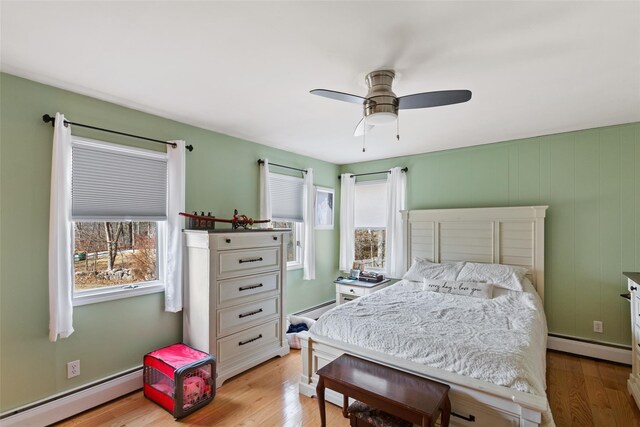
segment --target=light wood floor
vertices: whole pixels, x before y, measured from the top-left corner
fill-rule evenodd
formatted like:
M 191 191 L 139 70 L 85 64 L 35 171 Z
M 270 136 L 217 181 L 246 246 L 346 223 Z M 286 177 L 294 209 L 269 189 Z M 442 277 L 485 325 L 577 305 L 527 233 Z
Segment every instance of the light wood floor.
M 187 426 L 258 426 L 262 427 L 297 426 L 320 426 L 316 400 L 298 394 L 297 383 L 301 369 L 299 351 L 292 350 L 291 355 L 269 361 L 228 381 L 218 391 L 213 403 L 176 422 L 171 415 L 158 406 L 143 397 L 142 391 L 136 392 L 69 419 L 58 425 L 63 426 L 174 426 L 179 424 Z M 558 427 L 570 426 L 583 427 L 592 426 L 623 427 L 640 426 L 640 412 L 625 388 L 631 367 L 549 351 L 547 355 L 548 367 L 547 372 L 548 394 L 555 421 Z M 337 406 L 329 404 L 327 408 L 327 425 L 341 427 L 350 425 Z

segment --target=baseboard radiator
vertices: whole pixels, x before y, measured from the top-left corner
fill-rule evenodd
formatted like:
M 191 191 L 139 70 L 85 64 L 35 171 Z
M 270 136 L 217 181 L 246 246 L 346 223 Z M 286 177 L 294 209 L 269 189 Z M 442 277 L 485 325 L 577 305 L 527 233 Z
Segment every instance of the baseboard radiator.
M 81 387 L 64 392 L 19 408 L 0 414 L 0 427 L 21 426 L 45 426 L 62 420 L 142 388 L 143 384 L 142 373 L 142 367 L 135 368 L 86 385 Z
M 324 313 L 332 308 L 336 306 L 336 301 L 332 300 L 303 310 L 292 314 L 302 316 L 308 317 L 313 319 L 317 319 Z
M 547 344 L 548 349 L 599 359 L 630 365 L 632 360 L 631 347 L 614 344 L 585 340 L 574 337 L 555 334 L 549 334 Z

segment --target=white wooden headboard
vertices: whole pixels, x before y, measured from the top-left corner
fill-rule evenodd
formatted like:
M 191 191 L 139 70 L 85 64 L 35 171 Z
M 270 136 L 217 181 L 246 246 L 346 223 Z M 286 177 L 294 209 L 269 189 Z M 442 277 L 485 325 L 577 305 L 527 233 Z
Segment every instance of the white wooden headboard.
M 507 264 L 527 267 L 530 271 L 529 278 L 544 301 L 544 224 L 545 212 L 548 206 L 524 206 L 520 207 L 448 209 L 411 210 L 402 212 L 404 223 L 407 268 L 410 267 L 413 257 L 418 257 L 437 262 L 449 262 L 462 261 Z

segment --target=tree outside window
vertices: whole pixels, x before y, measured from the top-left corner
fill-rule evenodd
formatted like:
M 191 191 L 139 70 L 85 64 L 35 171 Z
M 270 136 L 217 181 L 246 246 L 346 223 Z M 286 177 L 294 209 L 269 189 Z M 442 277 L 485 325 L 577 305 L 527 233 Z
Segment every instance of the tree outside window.
M 117 221 L 119 222 L 74 222 L 74 291 L 82 291 L 118 285 L 148 282 L 158 280 L 159 275 L 157 261 L 158 227 L 156 222 Z
M 364 265 L 365 269 L 384 269 L 385 265 L 385 255 L 386 229 L 381 229 L 359 228 L 355 230 L 355 261 Z

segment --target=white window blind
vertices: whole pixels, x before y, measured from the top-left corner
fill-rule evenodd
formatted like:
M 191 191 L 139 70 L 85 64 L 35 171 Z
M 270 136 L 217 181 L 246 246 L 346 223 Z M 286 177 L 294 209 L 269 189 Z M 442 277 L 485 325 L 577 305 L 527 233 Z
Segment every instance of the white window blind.
M 272 219 L 299 222 L 303 222 L 303 179 L 279 174 L 269 173 L 272 214 Z
M 354 224 L 356 228 L 386 228 L 387 203 L 386 194 L 387 181 L 369 181 L 367 182 L 357 183 L 355 187 L 355 201 Z
M 164 153 L 127 147 L 78 138 L 74 138 L 72 148 L 72 220 L 79 220 L 167 220 L 167 157 Z

